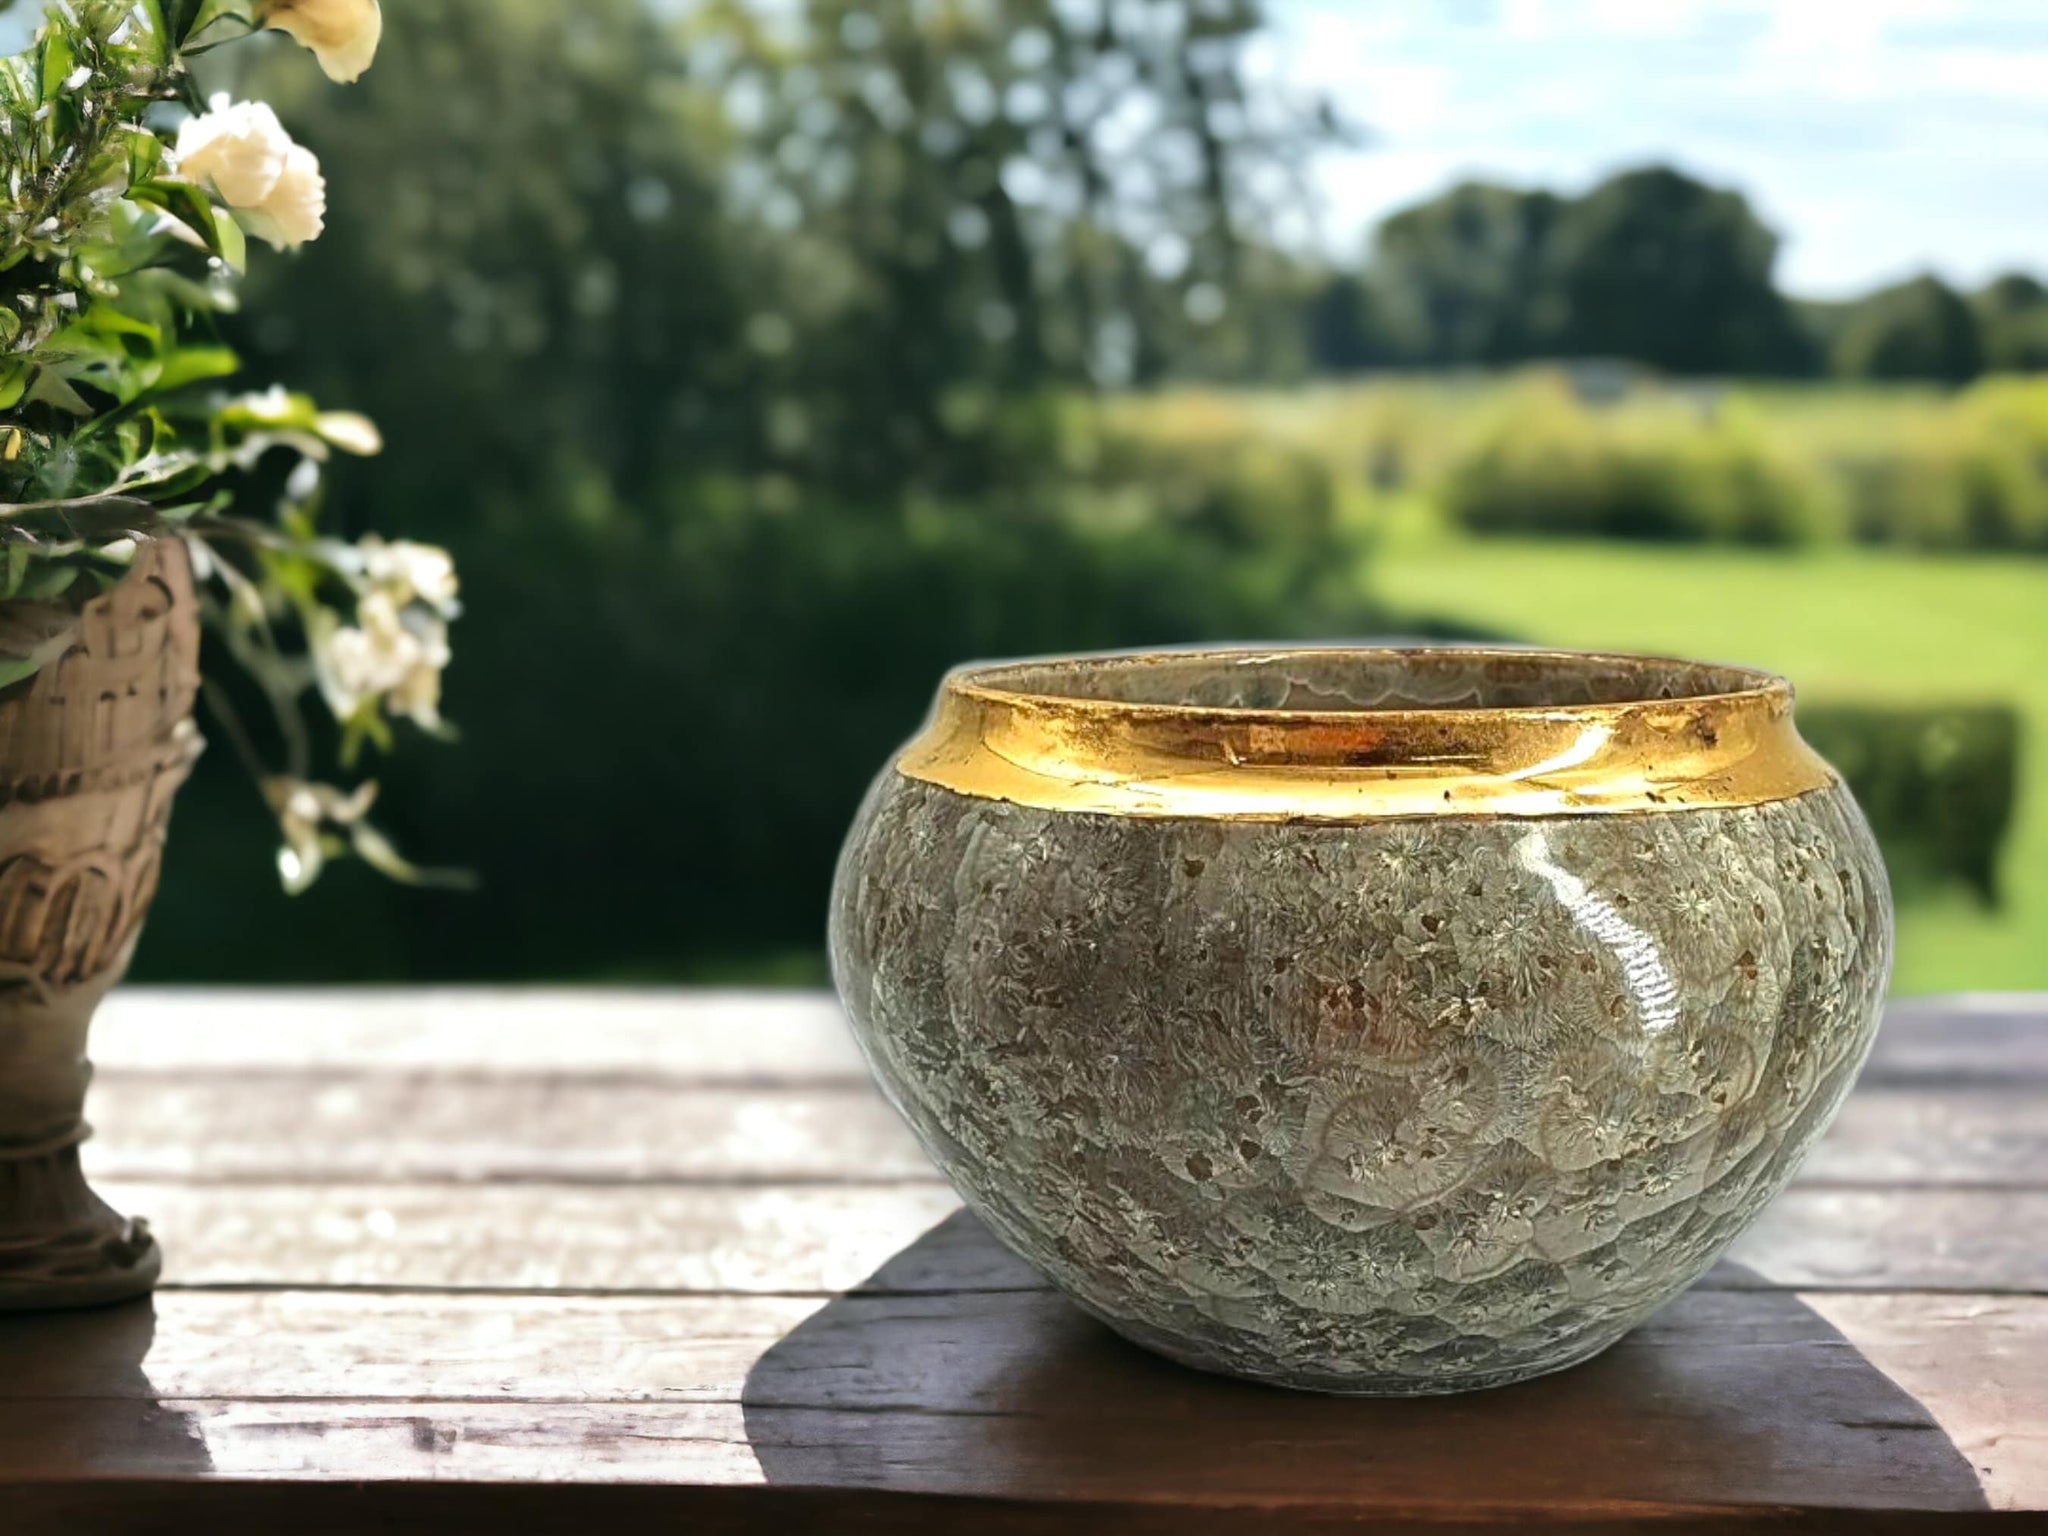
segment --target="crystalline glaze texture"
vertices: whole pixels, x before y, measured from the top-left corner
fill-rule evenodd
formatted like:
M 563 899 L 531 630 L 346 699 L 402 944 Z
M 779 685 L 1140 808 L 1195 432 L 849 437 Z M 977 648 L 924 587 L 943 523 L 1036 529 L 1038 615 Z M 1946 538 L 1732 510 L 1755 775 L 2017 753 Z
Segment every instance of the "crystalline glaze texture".
M 964 1198 L 1003 1239 L 1089 1310 L 1129 1337 L 1185 1363 L 1298 1387 L 1357 1393 L 1427 1393 L 1501 1384 L 1572 1363 L 1602 1349 L 1697 1277 L 1784 1183 L 1831 1117 L 1871 1042 L 1888 964 L 1889 908 L 1882 868 L 1862 817 L 1840 787 L 1755 806 L 1616 816 L 1392 820 L 1316 825 L 1070 814 L 971 797 L 889 771 L 875 785 L 846 848 L 833 909 L 833 965 L 877 1077 Z

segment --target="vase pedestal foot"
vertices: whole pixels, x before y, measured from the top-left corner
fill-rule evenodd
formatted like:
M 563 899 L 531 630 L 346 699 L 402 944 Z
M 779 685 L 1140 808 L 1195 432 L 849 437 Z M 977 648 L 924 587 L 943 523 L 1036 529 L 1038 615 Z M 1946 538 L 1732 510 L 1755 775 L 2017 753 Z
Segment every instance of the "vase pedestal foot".
M 0 1313 L 106 1305 L 142 1295 L 153 1289 L 161 1272 L 161 1252 L 144 1220 L 122 1216 L 91 1191 L 80 1167 L 76 1145 L 52 1152 L 23 1158 L 0 1157 Z

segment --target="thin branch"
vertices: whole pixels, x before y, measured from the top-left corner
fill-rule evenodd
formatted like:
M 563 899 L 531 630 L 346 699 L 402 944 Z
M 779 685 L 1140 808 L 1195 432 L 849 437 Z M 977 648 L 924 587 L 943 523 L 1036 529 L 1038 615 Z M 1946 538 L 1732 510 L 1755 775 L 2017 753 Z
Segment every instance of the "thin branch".
M 226 736 L 260 796 L 260 784 L 270 774 L 239 715 L 229 699 L 225 689 L 210 677 L 201 677 L 201 691 L 210 715 Z

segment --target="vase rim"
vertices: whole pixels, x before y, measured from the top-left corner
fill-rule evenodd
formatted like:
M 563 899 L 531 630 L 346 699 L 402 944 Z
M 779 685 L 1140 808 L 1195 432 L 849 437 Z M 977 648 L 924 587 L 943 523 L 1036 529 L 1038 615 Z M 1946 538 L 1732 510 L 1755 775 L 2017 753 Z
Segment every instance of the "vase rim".
M 1570 815 L 1752 805 L 1790 797 L 1838 782 L 1792 724 L 1793 687 L 1773 672 L 1667 657 L 1503 646 L 1320 645 L 1171 649 L 1084 654 L 970 665 L 947 674 L 932 719 L 896 762 L 897 772 L 972 796 L 1076 812 L 1265 820 L 1350 820 L 1423 815 Z

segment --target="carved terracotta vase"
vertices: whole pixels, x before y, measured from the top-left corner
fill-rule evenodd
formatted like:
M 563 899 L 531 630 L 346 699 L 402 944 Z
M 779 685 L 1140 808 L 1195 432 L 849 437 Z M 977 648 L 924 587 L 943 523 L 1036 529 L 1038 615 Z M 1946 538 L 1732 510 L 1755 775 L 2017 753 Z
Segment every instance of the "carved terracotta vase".
M 1871 1044 L 1889 964 L 1891 909 L 1879 853 L 1847 789 L 1796 733 L 1788 685 L 1763 673 L 1676 661 L 1511 650 L 1342 650 L 1160 654 L 1011 664 L 952 675 L 930 723 L 874 784 L 843 853 L 831 912 L 834 973 L 873 1071 L 941 1168 L 997 1235 L 1109 1326 L 1177 1361 L 1290 1386 L 1358 1394 L 1420 1394 L 1495 1386 L 1571 1365 L 1601 1351 L 1699 1276 L 1781 1187 L 1830 1121 Z
M 145 546 L 127 577 L 84 608 L 68 651 L 30 678 L 0 692 L 0 1310 L 99 1304 L 146 1292 L 158 1277 L 161 1255 L 144 1222 L 119 1215 L 91 1191 L 80 1169 L 79 1150 L 89 1131 L 81 1115 L 89 1076 L 87 1031 L 96 1006 L 125 970 L 156 885 L 172 798 L 201 748 L 191 714 L 198 684 L 199 629 L 188 552 L 175 538 Z

